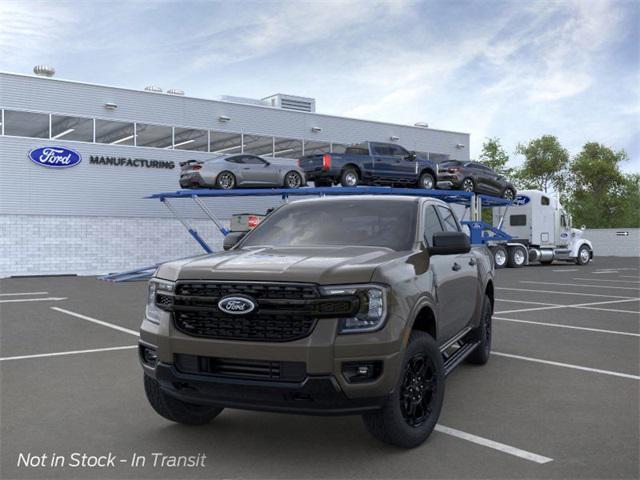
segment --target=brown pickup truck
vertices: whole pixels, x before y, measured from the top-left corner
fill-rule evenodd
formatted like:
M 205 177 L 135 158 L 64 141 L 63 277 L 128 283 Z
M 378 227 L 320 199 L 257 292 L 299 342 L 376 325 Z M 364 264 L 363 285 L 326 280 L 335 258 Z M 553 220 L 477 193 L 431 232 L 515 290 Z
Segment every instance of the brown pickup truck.
M 294 201 L 275 210 L 248 234 L 230 234 L 225 241 L 225 252 L 162 264 L 149 283 L 147 310 L 141 327 L 140 350 L 146 394 L 155 411 L 172 421 L 195 425 L 208 423 L 225 408 L 232 408 L 308 414 L 361 414 L 369 431 L 385 442 L 408 448 L 420 445 L 434 429 L 444 400 L 445 378 L 463 359 L 478 365 L 488 362 L 491 344 L 491 320 L 494 298 L 493 261 L 486 247 L 472 247 L 449 205 L 437 199 L 394 196 L 341 197 Z

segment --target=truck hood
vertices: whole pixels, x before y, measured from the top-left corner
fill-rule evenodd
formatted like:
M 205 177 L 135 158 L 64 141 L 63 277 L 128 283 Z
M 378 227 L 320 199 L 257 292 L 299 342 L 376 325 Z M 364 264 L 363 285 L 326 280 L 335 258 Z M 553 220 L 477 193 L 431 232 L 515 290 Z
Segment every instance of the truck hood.
M 336 247 L 266 247 L 236 250 L 171 262 L 161 265 L 156 273 L 157 277 L 172 281 L 181 280 L 222 280 L 299 282 L 325 284 L 365 283 L 370 281 L 376 268 L 381 264 L 406 256 L 408 252 L 396 252 L 388 248 L 360 246 L 338 246 Z

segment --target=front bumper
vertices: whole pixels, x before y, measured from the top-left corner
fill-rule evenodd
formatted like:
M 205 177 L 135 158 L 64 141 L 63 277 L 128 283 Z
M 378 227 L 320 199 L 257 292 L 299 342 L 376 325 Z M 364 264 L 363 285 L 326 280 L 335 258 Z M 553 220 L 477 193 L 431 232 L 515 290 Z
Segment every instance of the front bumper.
M 186 374 L 178 371 L 174 365 L 160 363 L 155 369 L 155 378 L 166 393 L 188 403 L 241 409 L 317 415 L 340 415 L 357 414 L 381 408 L 386 397 L 373 397 L 350 399 L 344 394 L 335 378 L 329 375 L 323 376 L 310 376 L 300 383 L 278 382 L 225 378 Z
M 196 404 L 212 404 L 234 408 L 317 414 L 351 414 L 378 408 L 395 387 L 404 351 L 403 336 L 405 322 L 398 316 L 390 314 L 383 329 L 376 332 L 346 335 L 337 335 L 338 319 L 320 319 L 309 336 L 296 340 L 278 343 L 206 338 L 187 335 L 176 329 L 170 313 L 158 323 L 144 319 L 140 332 L 141 344 L 154 349 L 158 356 L 158 365 L 154 368 L 142 362 L 144 373 L 157 380 L 167 393 Z M 304 365 L 305 372 L 300 381 L 259 380 L 221 376 L 209 373 L 191 373 L 177 368 L 178 355 L 186 355 L 255 362 L 297 362 Z M 379 374 L 373 379 L 363 382 L 349 382 L 343 373 L 344 365 L 352 362 L 375 362 L 381 366 Z

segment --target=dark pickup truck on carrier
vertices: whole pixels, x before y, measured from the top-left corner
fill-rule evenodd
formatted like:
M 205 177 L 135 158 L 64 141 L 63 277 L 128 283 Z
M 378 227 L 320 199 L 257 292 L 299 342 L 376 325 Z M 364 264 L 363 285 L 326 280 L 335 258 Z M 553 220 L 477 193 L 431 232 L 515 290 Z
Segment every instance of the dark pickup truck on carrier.
M 301 200 L 280 206 L 249 232 L 235 232 L 225 237 L 225 252 L 165 263 L 158 268 L 149 284 L 146 313 L 140 331 L 140 353 L 147 399 L 158 413 L 169 420 L 192 425 L 207 424 L 225 408 L 234 408 L 308 414 L 362 414 L 366 427 L 377 439 L 406 448 L 419 446 L 434 429 L 443 403 L 446 377 L 462 360 L 484 365 L 490 356 L 492 310 L 494 301 L 493 260 L 486 247 L 471 247 L 451 208 L 440 200 L 407 196 L 364 196 Z
M 427 189 L 436 189 L 438 169 L 437 163 L 411 152 L 396 144 L 369 142 L 365 142 L 360 144 L 348 146 L 343 154 L 333 153 L 318 154 L 302 157 L 299 161 L 299 165 L 304 171 L 308 181 L 313 181 L 317 187 L 330 186 L 334 184 L 340 184 L 346 187 L 353 187 L 359 185 L 378 185 L 382 184 L 398 186 L 417 187 Z

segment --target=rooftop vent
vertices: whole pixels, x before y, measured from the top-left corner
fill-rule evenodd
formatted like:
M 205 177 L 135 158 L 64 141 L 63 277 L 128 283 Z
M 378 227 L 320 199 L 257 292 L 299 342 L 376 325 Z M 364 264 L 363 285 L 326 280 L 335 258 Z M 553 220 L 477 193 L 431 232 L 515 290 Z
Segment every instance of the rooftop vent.
M 424 122 L 416 122 L 414 125 L 414 126 L 424 128 L 429 128 L 429 127 L 428 123 Z
M 39 76 L 48 77 L 53 77 L 55 74 L 55 68 L 50 66 L 42 65 L 38 65 L 33 68 L 33 70 L 34 74 Z
M 277 94 L 261 99 L 270 105 L 270 106 L 283 109 L 305 112 L 315 112 L 315 99 L 307 97 L 302 97 L 283 94 Z
M 144 88 L 145 92 L 146 91 L 158 93 L 162 93 L 163 89 L 158 86 L 153 85 L 149 85 Z
M 169 94 L 174 95 L 184 96 L 185 92 L 183 90 L 177 89 L 170 89 L 165 93 Z

